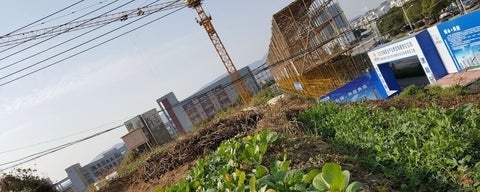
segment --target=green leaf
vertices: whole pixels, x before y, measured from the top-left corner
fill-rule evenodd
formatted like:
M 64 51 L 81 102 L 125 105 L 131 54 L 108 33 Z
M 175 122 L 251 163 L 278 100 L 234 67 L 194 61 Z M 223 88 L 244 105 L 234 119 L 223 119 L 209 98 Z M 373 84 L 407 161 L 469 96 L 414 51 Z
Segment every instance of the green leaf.
M 246 176 L 245 172 L 237 169 L 236 171 L 235 169 L 235 173 L 238 178 L 238 181 L 237 185 L 240 186 L 244 185 L 245 180 Z
M 341 166 L 335 163 L 327 163 L 323 166 L 322 171 L 322 176 L 326 182 L 330 185 L 330 190 L 333 191 L 340 191 L 344 189 L 346 187 L 344 175 L 343 175 L 341 170 Z
M 258 191 L 256 189 L 256 178 L 254 174 L 250 179 L 249 181 L 250 191 L 254 192 Z
M 272 176 L 272 182 L 277 183 L 283 183 L 285 180 L 286 175 L 287 177 L 287 172 L 285 171 L 279 171 L 275 173 Z
M 363 185 L 359 182 L 355 181 L 348 185 L 347 190 L 346 188 L 345 192 L 355 192 L 361 188 L 362 186 Z
M 283 171 L 287 171 L 290 165 L 290 162 L 288 161 L 282 161 L 280 164 L 280 170 Z
M 307 183 L 311 183 L 316 176 L 322 172 L 318 169 L 312 169 L 310 172 L 303 176 L 303 182 L 309 184 Z
M 313 180 L 313 183 L 312 183 L 315 188 L 316 189 L 320 191 L 328 191 L 330 189 L 330 185 L 324 180 L 322 174 L 318 174 Z
M 342 174 L 344 177 L 345 182 L 344 183 L 344 187 L 347 186 L 348 186 L 350 177 L 350 172 L 348 170 L 344 170 L 343 172 L 342 170 Z
M 265 185 L 257 192 L 265 192 L 267 189 L 267 185 Z
M 268 132 L 267 137 L 266 136 L 267 143 L 272 143 L 277 140 L 278 136 L 275 132 Z
M 288 185 L 288 186 L 292 186 L 298 183 L 302 183 L 303 179 L 304 172 L 303 171 L 299 169 L 294 169 L 296 170 L 288 171 L 284 179 L 284 183 Z
M 258 178 L 260 178 L 264 176 L 268 173 L 268 168 L 267 168 L 264 166 L 259 166 L 253 171 L 255 172 L 255 176 Z

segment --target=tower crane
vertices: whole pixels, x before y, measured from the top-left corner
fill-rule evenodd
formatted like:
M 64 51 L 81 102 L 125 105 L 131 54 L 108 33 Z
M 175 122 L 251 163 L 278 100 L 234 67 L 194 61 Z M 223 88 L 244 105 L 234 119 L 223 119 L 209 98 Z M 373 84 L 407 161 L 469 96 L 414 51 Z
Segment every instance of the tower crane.
M 151 5 L 132 10 L 129 10 L 111 14 L 106 14 L 92 18 L 67 23 L 26 32 L 8 34 L 0 36 L 0 47 L 10 46 L 20 44 L 29 41 L 55 36 L 63 33 L 75 31 L 106 24 L 117 21 L 124 21 L 130 18 L 143 16 L 166 10 L 183 7 L 186 6 L 195 10 L 200 18 L 196 20 L 206 31 L 212 43 L 224 65 L 235 88 L 244 104 L 248 103 L 251 99 L 251 95 L 245 83 L 242 79 L 213 25 L 211 16 L 206 13 L 202 6 L 202 0 L 184 0 L 184 3 L 180 0 L 174 0 L 166 2 Z
M 251 95 L 245 83 L 241 78 L 241 76 L 237 70 L 227 51 L 222 42 L 213 25 L 211 21 L 213 19 L 205 11 L 202 6 L 201 3 L 202 0 L 185 0 L 186 5 L 190 8 L 194 8 L 200 18 L 196 21 L 202 26 L 203 26 L 223 63 L 234 85 L 244 104 L 248 103 L 251 99 Z

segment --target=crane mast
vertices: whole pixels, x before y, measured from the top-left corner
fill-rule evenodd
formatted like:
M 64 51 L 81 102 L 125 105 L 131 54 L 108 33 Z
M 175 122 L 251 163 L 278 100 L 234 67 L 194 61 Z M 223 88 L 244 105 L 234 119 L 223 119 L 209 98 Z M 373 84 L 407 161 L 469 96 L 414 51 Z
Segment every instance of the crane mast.
M 234 86 L 238 93 L 244 104 L 247 104 L 251 99 L 251 95 L 245 83 L 241 77 L 222 42 L 213 25 L 211 21 L 211 17 L 205 11 L 201 5 L 201 0 L 185 0 L 186 5 L 191 8 L 195 9 L 199 17 L 198 23 L 203 26 L 222 61 L 234 85 Z

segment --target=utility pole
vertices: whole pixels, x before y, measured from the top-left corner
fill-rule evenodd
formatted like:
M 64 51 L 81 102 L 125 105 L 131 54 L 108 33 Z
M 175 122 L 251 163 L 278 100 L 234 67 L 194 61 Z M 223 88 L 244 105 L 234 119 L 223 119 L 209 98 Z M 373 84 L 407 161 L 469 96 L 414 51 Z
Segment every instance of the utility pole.
M 456 0 L 457 6 L 458 7 L 460 12 L 462 15 L 466 14 L 467 10 L 466 12 L 463 2 L 463 0 Z
M 411 23 L 407 13 L 408 9 L 411 9 L 409 8 L 413 7 L 413 5 L 410 5 L 407 9 L 407 11 L 405 10 L 403 6 L 401 6 L 403 12 L 408 24 L 410 28 L 410 31 L 413 31 L 413 27 Z

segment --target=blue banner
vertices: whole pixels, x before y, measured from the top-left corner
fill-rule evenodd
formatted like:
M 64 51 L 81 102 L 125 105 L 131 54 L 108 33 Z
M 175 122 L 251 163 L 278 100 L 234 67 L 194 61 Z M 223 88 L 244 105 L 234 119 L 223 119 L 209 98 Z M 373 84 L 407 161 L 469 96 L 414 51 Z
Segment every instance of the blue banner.
M 443 23 L 438 25 L 437 27 L 444 42 L 454 62 L 456 68 L 460 71 L 467 69 L 479 68 L 480 66 L 480 10 L 470 13 Z
M 340 103 L 347 102 L 352 102 L 366 100 L 373 100 L 384 99 L 388 97 L 375 72 L 375 71 L 370 71 L 363 75 L 341 87 L 319 98 L 319 101 L 323 102 L 324 101 L 332 101 Z

